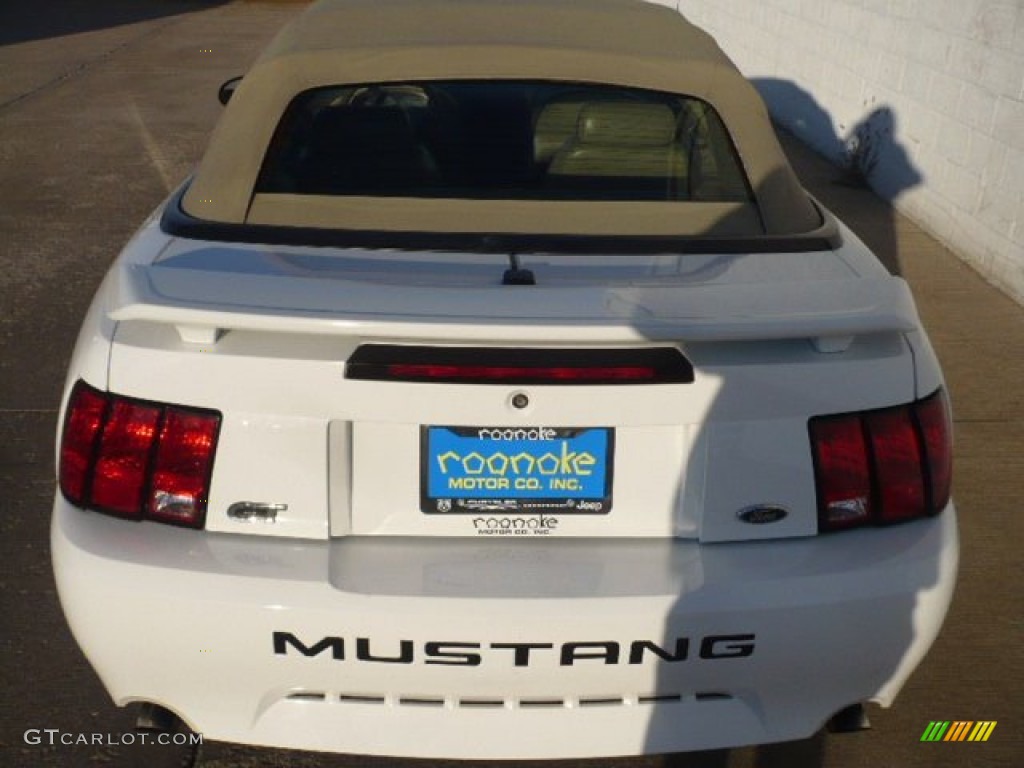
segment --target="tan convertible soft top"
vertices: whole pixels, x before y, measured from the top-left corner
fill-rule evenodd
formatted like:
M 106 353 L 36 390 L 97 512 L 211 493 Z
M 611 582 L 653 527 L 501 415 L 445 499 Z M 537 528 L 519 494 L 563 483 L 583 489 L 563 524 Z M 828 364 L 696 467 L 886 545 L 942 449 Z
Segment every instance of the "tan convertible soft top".
M 821 219 L 796 179 L 778 143 L 762 100 L 710 37 L 673 10 L 638 0 L 320 0 L 283 30 L 247 74 L 228 105 L 182 204 L 186 214 L 213 222 L 406 231 L 496 231 L 563 234 L 798 235 L 818 228 Z M 758 204 L 753 216 L 743 203 L 455 200 L 406 198 L 335 197 L 315 195 L 253 194 L 261 164 L 281 115 L 295 95 L 315 87 L 344 84 L 494 78 L 606 83 L 695 96 L 711 104 L 722 118 L 733 139 Z

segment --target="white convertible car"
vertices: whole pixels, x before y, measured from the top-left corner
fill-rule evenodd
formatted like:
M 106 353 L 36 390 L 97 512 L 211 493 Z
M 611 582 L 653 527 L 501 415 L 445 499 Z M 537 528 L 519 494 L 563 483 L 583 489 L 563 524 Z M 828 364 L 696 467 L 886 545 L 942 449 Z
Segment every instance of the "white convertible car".
M 60 596 L 72 632 L 116 703 L 176 716 L 209 739 L 315 750 L 441 758 L 560 758 L 711 749 L 808 737 L 832 720 L 840 730 L 860 726 L 863 702 L 889 705 L 939 633 L 954 587 L 958 547 L 951 487 L 951 427 L 942 376 L 904 280 L 890 275 L 856 237 L 802 189 L 780 149 L 762 101 L 710 38 L 670 8 L 634 0 L 322 0 L 285 29 L 236 88 L 197 172 L 146 222 L 109 271 L 84 322 L 65 388 L 51 548 Z

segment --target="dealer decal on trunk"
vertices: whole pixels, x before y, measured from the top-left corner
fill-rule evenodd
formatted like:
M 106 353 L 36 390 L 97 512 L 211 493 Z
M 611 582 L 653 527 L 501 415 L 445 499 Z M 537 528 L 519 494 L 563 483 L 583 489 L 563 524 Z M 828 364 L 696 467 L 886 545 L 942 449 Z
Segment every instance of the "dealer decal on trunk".
M 421 429 L 420 475 L 421 479 L 421 510 L 428 514 L 531 513 L 542 515 L 555 514 L 606 514 L 611 510 L 614 454 L 614 429 L 605 427 L 483 427 L 425 426 Z M 553 531 L 552 526 L 487 524 L 486 520 L 482 526 L 474 524 L 478 531 Z

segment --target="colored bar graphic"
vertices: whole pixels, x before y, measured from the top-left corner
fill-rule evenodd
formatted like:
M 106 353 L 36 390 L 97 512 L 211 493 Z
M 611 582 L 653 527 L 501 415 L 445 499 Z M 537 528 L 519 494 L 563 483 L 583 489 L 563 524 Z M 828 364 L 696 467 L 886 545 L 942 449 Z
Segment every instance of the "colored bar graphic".
M 925 731 L 921 738 L 922 742 L 940 741 L 946 732 L 950 724 L 948 721 L 931 721 Z
M 921 742 L 962 742 L 966 741 L 979 742 L 988 741 L 998 721 L 930 721 L 920 739 Z
M 966 736 L 969 729 L 973 724 L 973 721 L 954 721 L 944 740 L 945 741 L 962 741 Z
M 967 740 L 970 741 L 982 742 L 987 741 L 995 727 L 997 721 L 980 721 L 975 726 Z

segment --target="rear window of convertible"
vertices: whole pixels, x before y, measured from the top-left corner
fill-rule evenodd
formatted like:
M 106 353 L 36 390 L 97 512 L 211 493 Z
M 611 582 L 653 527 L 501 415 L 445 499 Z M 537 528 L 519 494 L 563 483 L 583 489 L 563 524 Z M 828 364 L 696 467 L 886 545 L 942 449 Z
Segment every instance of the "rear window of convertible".
M 706 102 L 686 96 L 604 85 L 509 81 L 444 81 L 327 87 L 304 92 L 292 101 L 275 132 L 257 183 L 256 193 L 344 196 L 381 196 L 466 199 L 749 202 L 752 198 L 734 147 L 719 117 Z

